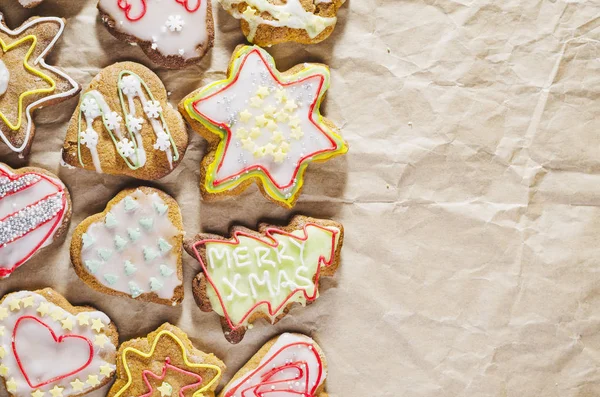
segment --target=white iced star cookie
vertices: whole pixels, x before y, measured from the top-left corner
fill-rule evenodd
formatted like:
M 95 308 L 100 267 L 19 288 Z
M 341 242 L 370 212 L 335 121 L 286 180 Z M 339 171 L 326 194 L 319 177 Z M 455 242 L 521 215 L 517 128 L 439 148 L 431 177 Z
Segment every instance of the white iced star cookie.
M 94 170 L 99 173 L 122 174 L 148 180 L 161 178 L 171 172 L 181 161 L 187 147 L 188 139 L 184 121 L 179 113 L 168 103 L 166 90 L 159 78 L 149 69 L 132 61 L 114 64 L 102 70 L 92 81 L 88 89 L 82 94 L 79 106 L 74 113 L 69 126 L 63 149 L 63 162 L 71 166 Z
M 286 208 L 293 207 L 302 189 L 304 172 L 309 162 L 320 162 L 345 153 L 348 149 L 336 126 L 320 114 L 319 107 L 329 85 L 329 68 L 320 64 L 301 64 L 283 73 L 277 71 L 273 58 L 264 50 L 256 46 L 240 46 L 233 55 L 227 79 L 215 82 L 188 95 L 179 105 L 180 111 L 196 132 L 209 141 L 210 151 L 203 159 L 201 173 L 201 192 L 206 200 L 240 193 L 254 181 L 267 198 Z
M 339 8 L 344 4 L 345 0 L 288 0 L 284 2 L 276 0 L 218 0 L 225 10 L 241 21 L 242 30 L 249 42 L 265 47 L 284 42 L 297 42 L 305 44 L 314 44 L 326 39 L 333 31 L 337 21 L 336 15 Z
M 54 290 L 47 288 L 39 291 L 21 291 L 5 295 L 0 302 L 0 376 L 4 378 L 8 394 L 14 397 L 63 397 L 80 396 L 96 389 L 111 381 L 116 368 L 116 347 L 118 343 L 118 334 L 115 326 L 105 314 L 89 307 L 75 307 Z
M 198 63 L 209 49 L 213 46 L 214 30 L 211 1 L 207 0 L 99 0 L 98 5 L 102 20 L 110 32 L 117 38 L 134 44 L 138 44 L 148 57 L 161 66 L 168 68 L 182 68 L 191 64 Z
M 71 260 L 79 277 L 91 287 L 104 293 L 169 305 L 177 305 L 183 300 L 182 271 L 182 252 L 183 226 L 179 207 L 174 199 L 160 190 L 146 187 L 122 191 L 109 202 L 104 212 L 86 218 L 74 231 L 71 243 Z

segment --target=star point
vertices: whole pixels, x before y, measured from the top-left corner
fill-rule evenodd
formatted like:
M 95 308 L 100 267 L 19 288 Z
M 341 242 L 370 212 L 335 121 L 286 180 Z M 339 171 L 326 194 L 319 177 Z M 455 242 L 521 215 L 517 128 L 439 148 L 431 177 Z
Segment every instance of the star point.
M 37 311 L 42 317 L 48 314 L 50 310 L 50 305 L 46 302 L 41 302 L 38 307 Z
M 113 372 L 113 371 L 112 367 L 108 364 L 106 364 L 100 367 L 100 373 L 106 377 L 110 377 Z
M 17 384 L 15 379 L 11 377 L 6 383 L 6 387 L 8 392 L 12 393 L 16 392 L 17 388 Z
M 4 377 L 7 376 L 8 372 L 8 367 L 6 365 L 2 364 L 0 364 L 0 375 Z
M 43 397 L 45 394 L 45 392 L 44 392 L 39 389 L 38 389 L 31 393 L 31 396 L 34 397 Z
M 4 307 L 0 307 L 0 320 L 3 320 L 8 317 L 8 310 Z
M 77 316 L 77 320 L 79 325 L 83 326 L 84 325 L 89 325 L 89 318 L 90 320 L 89 314 L 85 313 L 79 313 Z
M 161 395 L 161 397 L 170 397 L 172 394 L 173 389 L 171 385 L 169 383 L 165 382 L 163 382 L 160 387 L 157 388 Z
M 62 326 L 62 328 L 67 330 L 72 331 L 73 325 L 73 320 L 69 317 L 68 317 L 63 320 L 61 320 Z
M 53 320 L 58 321 L 64 317 L 64 313 L 60 310 L 59 309 L 55 309 L 50 315 L 50 316 Z
M 97 332 L 99 333 L 103 329 L 105 325 L 103 323 L 100 319 L 92 319 L 92 324 L 91 328 Z
M 9 304 L 10 310 L 13 311 L 20 310 L 20 306 L 21 300 L 19 299 L 14 299 L 9 302 Z
M 88 377 L 86 381 L 87 384 L 92 387 L 98 386 L 100 383 L 100 382 L 97 375 L 88 375 Z
M 77 377 L 74 381 L 70 382 L 70 384 L 72 387 L 74 391 L 82 391 L 84 386 L 85 386 L 85 383 L 81 382 Z
M 33 307 L 34 303 L 34 298 L 33 296 L 29 296 L 22 299 L 23 307 L 25 308 L 29 307 Z
M 100 334 L 95 336 L 94 344 L 100 347 L 100 348 L 104 348 L 104 347 L 108 341 L 108 339 L 105 334 Z
M 64 388 L 62 388 L 57 385 L 56 385 L 49 391 L 52 396 L 53 397 L 62 397 L 63 395 Z

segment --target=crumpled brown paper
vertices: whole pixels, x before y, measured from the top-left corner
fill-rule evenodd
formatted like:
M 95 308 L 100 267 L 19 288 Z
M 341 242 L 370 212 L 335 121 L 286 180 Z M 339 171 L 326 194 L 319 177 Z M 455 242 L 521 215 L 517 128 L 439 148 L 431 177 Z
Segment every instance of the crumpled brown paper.
M 349 0 L 339 13 L 339 24 L 331 37 L 319 45 L 280 45 L 270 49 L 282 71 L 305 60 L 330 64 L 333 83 L 322 111 L 340 126 L 350 146 L 348 155 L 308 168 L 305 192 L 291 213 L 269 203 L 253 187 L 236 199 L 204 204 L 198 194 L 198 168 L 206 143 L 194 133 L 183 162 L 171 175 L 152 185 L 165 189 L 180 202 L 188 235 L 202 231 L 225 233 L 233 223 L 253 228 L 263 219 L 285 224 L 293 213 L 336 219 L 347 228 L 341 269 L 333 279 L 325 279 L 320 299 L 308 308 L 296 308 L 275 327 L 258 323 L 238 346 L 231 345 L 223 338 L 217 315 L 199 312 L 191 296 L 191 282 L 199 264 L 186 254 L 184 268 L 186 299 L 181 307 L 173 308 L 102 295 L 80 282 L 69 264 L 68 240 L 49 249 L 0 284 L 0 292 L 52 286 L 76 304 L 91 304 L 106 312 L 117 323 L 122 340 L 147 334 L 166 320 L 182 327 L 200 349 L 217 354 L 229 366 L 223 380 L 227 381 L 266 340 L 285 330 L 302 331 L 315 337 L 326 352 L 329 365 L 328 390 L 333 397 L 365 396 L 566 397 L 600 395 L 600 257 L 597 246 L 600 229 L 600 4 L 596 1 Z M 48 0 L 35 10 L 21 10 L 14 0 L 0 0 L 0 5 L 10 27 L 16 27 L 30 15 L 53 15 L 68 18 L 67 30 L 49 60 L 63 67 L 85 87 L 99 69 L 119 60 L 136 60 L 156 70 L 170 92 L 173 105 L 192 90 L 223 76 L 233 48 L 244 41 L 237 22 L 215 4 L 216 45 L 199 66 L 173 72 L 157 68 L 137 49 L 114 39 L 98 21 L 94 0 Z M 38 165 L 59 173 L 70 189 L 75 203 L 72 230 L 83 218 L 100 211 L 121 188 L 138 185 L 141 181 L 59 168 L 59 151 L 76 98 L 60 105 L 36 112 L 37 134 L 28 163 L 0 148 L 0 159 L 13 166 Z M 103 396 L 107 388 L 91 396 Z

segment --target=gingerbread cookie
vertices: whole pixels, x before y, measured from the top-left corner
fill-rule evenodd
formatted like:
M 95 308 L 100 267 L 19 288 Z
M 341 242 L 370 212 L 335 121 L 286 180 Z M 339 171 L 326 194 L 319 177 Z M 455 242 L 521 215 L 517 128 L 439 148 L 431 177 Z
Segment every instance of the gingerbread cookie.
M 185 333 L 171 324 L 165 323 L 146 337 L 135 339 L 122 343 L 119 349 L 117 361 L 117 379 L 106 397 L 154 396 L 189 397 L 214 397 L 214 393 L 225 367 L 222 361 L 212 354 L 205 353 L 195 348 Z
M 92 288 L 111 295 L 126 296 L 136 299 L 170 305 L 177 305 L 183 300 L 182 271 L 182 253 L 183 227 L 180 209 L 175 200 L 160 190 L 148 187 L 141 187 L 122 191 L 108 203 L 105 211 L 87 218 L 75 228 L 71 244 L 71 260 L 78 276 Z
M 337 22 L 336 14 L 339 8 L 344 4 L 345 0 L 288 0 L 284 2 L 277 0 L 218 0 L 224 9 L 230 14 L 241 21 L 242 30 L 249 42 L 262 46 L 268 46 L 285 42 L 296 42 L 306 44 L 312 44 L 320 42 L 327 38 L 332 33 Z
M 294 396 L 327 397 L 325 390 L 325 382 L 327 375 L 327 365 L 324 353 L 314 340 L 305 335 L 294 333 L 284 333 L 270 340 L 241 368 L 227 385 L 220 392 L 219 397 L 258 396 Z
M 164 86 L 158 77 L 149 69 L 139 64 L 131 62 L 124 62 L 114 64 L 102 70 L 92 81 L 86 92 L 82 94 L 80 103 L 72 117 L 63 148 L 63 161 L 72 166 L 93 170 L 99 173 L 120 174 L 148 180 L 158 179 L 170 173 L 181 161 L 187 147 L 188 139 L 185 124 L 180 114 L 167 101 L 167 94 Z
M 214 34 L 211 0 L 99 0 L 98 5 L 102 20 L 111 33 L 119 39 L 138 45 L 155 63 L 167 68 L 181 68 L 191 64 L 198 63 L 209 49 L 213 46 Z
M 9 395 L 16 397 L 64 397 L 81 396 L 101 387 L 111 381 L 116 367 L 116 353 L 118 342 L 117 328 L 105 314 L 90 307 L 74 307 L 62 296 L 50 288 L 37 291 L 21 291 L 5 295 L 0 302 L 0 375 L 3 379 Z
M 17 29 L 12 30 L 5 26 L 2 14 L 0 12 L 0 139 L 13 151 L 23 156 L 28 154 L 35 134 L 35 126 L 32 120 L 32 113 L 35 109 L 61 102 L 77 94 L 80 89 L 79 85 L 61 70 L 46 63 L 45 58 L 62 34 L 66 23 L 63 19 L 54 17 L 32 17 Z
M 249 325 L 259 318 L 265 318 L 273 324 L 285 316 L 295 302 L 305 305 L 318 298 L 320 277 L 333 275 L 340 263 L 340 253 L 343 242 L 343 227 L 339 223 L 296 215 L 287 228 L 261 224 L 258 232 L 241 227 L 233 227 L 231 238 L 202 233 L 184 243 L 187 252 L 200 262 L 202 270 L 193 281 L 193 292 L 197 303 L 202 311 L 214 311 L 222 317 L 221 322 L 226 339 L 233 344 L 241 341 Z
M 329 70 L 326 65 L 303 63 L 283 73 L 277 71 L 272 57 L 258 46 L 240 46 L 234 53 L 229 69 L 227 79 L 215 82 L 188 95 L 179 105 L 180 110 L 193 129 L 209 141 L 210 149 L 202 161 L 201 172 L 201 194 L 208 200 L 238 194 L 245 189 L 254 181 L 268 199 L 287 208 L 293 207 L 302 189 L 304 172 L 309 163 L 323 161 L 346 152 L 347 146 L 334 124 L 320 115 L 319 107 L 329 85 Z
M 8 277 L 20 266 L 30 259 L 33 255 L 56 240 L 66 232 L 70 220 L 72 208 L 69 192 L 63 183 L 58 177 L 42 168 L 28 167 L 15 170 L 0 162 L 0 278 Z

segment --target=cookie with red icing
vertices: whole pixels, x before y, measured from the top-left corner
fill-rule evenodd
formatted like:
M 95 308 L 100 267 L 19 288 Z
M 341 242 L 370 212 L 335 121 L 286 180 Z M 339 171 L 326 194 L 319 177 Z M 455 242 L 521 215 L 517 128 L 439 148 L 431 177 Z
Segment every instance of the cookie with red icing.
M 318 298 L 320 281 L 323 276 L 333 276 L 340 264 L 340 254 L 343 243 L 343 226 L 337 222 L 300 216 L 295 216 L 287 227 L 261 224 L 258 232 L 242 227 L 234 227 L 230 238 L 202 233 L 185 242 L 186 251 L 200 262 L 202 270 L 193 281 L 193 294 L 200 309 L 207 312 L 213 311 L 221 316 L 221 322 L 225 337 L 230 343 L 237 343 L 242 340 L 246 331 L 256 319 L 263 318 L 274 324 L 286 315 L 295 302 L 304 306 L 313 302 Z
M 257 183 L 258 187 L 268 199 L 286 208 L 293 207 L 302 190 L 305 170 L 310 163 L 324 161 L 347 152 L 348 147 L 334 124 L 320 114 L 320 105 L 329 86 L 330 74 L 327 65 L 303 63 L 281 73 L 276 69 L 274 59 L 264 50 L 256 46 L 239 46 L 234 53 L 229 67 L 227 79 L 217 81 L 190 94 L 180 102 L 179 109 L 195 131 L 209 141 L 209 150 L 201 163 L 201 193 L 206 201 L 239 194 L 253 183 Z
M 71 215 L 72 207 L 69 193 L 62 181 L 55 175 L 42 168 L 32 167 L 13 169 L 0 162 L 0 278 L 8 277 L 19 267 L 29 260 L 33 255 L 59 238 L 67 231 Z
M 219 397 L 233 397 L 244 396 L 248 397 L 265 396 L 282 396 L 327 397 L 325 390 L 325 383 L 327 376 L 327 364 L 324 353 L 315 341 L 308 336 L 296 333 L 284 333 L 270 340 L 241 368 L 227 385 L 220 392 Z
M 99 0 L 98 5 L 102 21 L 111 33 L 117 38 L 139 46 L 155 63 L 167 68 L 181 68 L 199 62 L 209 49 L 213 47 L 214 35 L 214 26 L 212 12 L 211 0 Z
M 73 306 L 62 296 L 50 288 L 37 291 L 21 291 L 5 295 L 0 302 L 0 375 L 3 379 L 7 392 L 14 397 L 66 397 L 81 396 L 99 388 L 111 381 L 116 368 L 116 353 L 118 342 L 118 334 L 116 328 L 107 315 L 90 307 Z
M 214 392 L 218 385 L 225 367 L 222 361 L 212 354 L 196 349 L 184 331 L 166 322 L 145 337 L 130 340 L 125 342 L 120 346 L 117 357 L 117 379 L 106 397 L 128 397 L 132 396 L 145 397 L 157 396 L 186 397 L 214 397 Z

